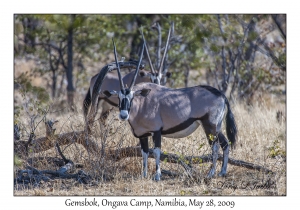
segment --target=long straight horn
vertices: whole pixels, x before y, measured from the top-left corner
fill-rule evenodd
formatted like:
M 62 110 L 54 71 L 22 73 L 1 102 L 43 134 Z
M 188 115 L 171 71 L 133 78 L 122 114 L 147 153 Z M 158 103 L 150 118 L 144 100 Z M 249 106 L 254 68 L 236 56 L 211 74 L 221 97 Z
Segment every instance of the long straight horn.
M 158 38 L 157 55 L 156 68 L 158 71 L 159 67 L 160 60 L 161 44 L 161 28 L 158 22 L 155 23 L 151 26 L 152 28 L 157 30 L 158 34 Z
M 117 55 L 115 43 L 113 37 L 112 40 L 114 48 L 114 53 L 115 61 L 117 66 L 117 70 L 120 83 L 120 87 L 123 92 L 124 92 L 125 89 L 124 86 L 121 74 L 119 65 Z
M 170 39 L 171 29 L 170 27 L 167 40 L 163 56 L 161 60 L 161 62 L 159 68 L 159 72 L 158 72 L 160 76 L 162 71 L 164 60 L 165 59 L 168 49 L 169 41 Z
M 146 52 L 148 60 L 152 74 L 155 75 L 155 72 L 153 67 L 152 62 L 150 58 L 150 56 L 147 45 L 146 41 L 144 37 L 143 31 L 144 30 L 140 29 L 140 32 L 142 36 L 145 47 Z
M 145 44 L 145 42 L 143 42 L 141 53 L 138 64 L 134 77 L 129 87 L 130 92 L 131 91 L 135 82 L 135 81 L 137 77 L 138 72 L 139 70 L 143 55 Z

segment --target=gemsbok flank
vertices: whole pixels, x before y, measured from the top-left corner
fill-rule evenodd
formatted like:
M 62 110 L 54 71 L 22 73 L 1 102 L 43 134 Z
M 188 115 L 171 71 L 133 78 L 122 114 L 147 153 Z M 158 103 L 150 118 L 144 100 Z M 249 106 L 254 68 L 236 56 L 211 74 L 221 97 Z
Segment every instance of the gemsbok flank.
M 99 105 L 102 109 L 100 115 L 100 126 L 104 126 L 108 117 L 109 111 L 114 107 L 118 106 L 118 98 L 108 98 L 100 92 L 100 87 L 99 85 L 101 81 L 101 89 L 110 90 L 115 90 L 120 91 L 119 84 L 119 77 L 112 73 L 112 71 L 117 69 L 116 63 L 112 63 L 105 66 L 101 69 L 101 72 L 108 72 L 104 80 L 99 74 L 99 73 L 92 77 L 90 81 L 90 85 L 83 102 L 83 111 L 84 117 L 88 132 L 91 132 L 91 126 L 92 126 L 99 107 Z M 171 72 L 162 73 L 163 66 L 169 46 L 170 35 L 171 33 L 171 28 L 170 28 L 164 52 L 158 70 L 154 70 L 150 57 L 148 47 L 145 43 L 145 47 L 148 61 L 150 66 L 151 72 L 143 70 L 142 69 L 136 77 L 135 84 L 146 82 L 151 82 L 160 85 L 162 79 L 171 77 Z M 132 68 L 138 65 L 138 61 L 128 61 L 126 62 L 122 61 L 118 63 L 120 68 Z M 123 77 L 123 85 L 128 86 L 133 79 L 136 71 L 132 71 Z M 140 30 L 143 40 L 143 42 L 146 43 L 142 30 Z M 144 68 L 143 64 L 140 69 Z

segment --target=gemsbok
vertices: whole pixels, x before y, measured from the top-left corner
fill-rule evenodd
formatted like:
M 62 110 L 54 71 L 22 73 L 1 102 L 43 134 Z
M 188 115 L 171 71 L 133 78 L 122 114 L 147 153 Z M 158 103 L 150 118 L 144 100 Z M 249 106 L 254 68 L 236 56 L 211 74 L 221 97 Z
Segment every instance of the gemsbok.
M 141 149 L 143 160 L 143 177 L 147 176 L 147 161 L 149 153 L 148 137 L 152 136 L 154 143 L 153 153 L 156 161 L 156 169 L 155 180 L 160 180 L 161 174 L 160 166 L 161 142 L 162 136 L 173 138 L 182 138 L 187 136 L 194 132 L 200 125 L 202 125 L 212 149 L 212 166 L 206 178 L 212 178 L 215 173 L 219 147 L 221 146 L 223 151 L 223 161 L 221 171 L 218 175 L 225 176 L 227 171 L 227 166 L 229 154 L 229 144 L 233 148 L 237 139 L 237 128 L 233 114 L 231 110 L 229 102 L 224 94 L 215 88 L 210 86 L 198 86 L 179 89 L 173 89 L 151 83 L 143 83 L 133 86 L 139 69 L 140 62 L 136 69 L 134 77 L 129 88 L 125 88 L 122 80 L 117 58 L 115 45 L 113 40 L 114 51 L 121 91 L 109 90 L 102 89 L 107 98 L 117 96 L 119 100 L 119 118 L 122 120 L 128 120 L 133 132 L 134 136 L 140 139 Z M 221 127 L 226 108 L 227 106 L 226 123 L 226 131 L 229 141 L 225 137 L 222 132 Z M 104 70 L 100 75 L 103 79 L 106 73 Z
M 117 69 L 116 63 L 112 63 L 103 67 L 100 71 L 107 71 L 108 73 L 103 81 L 101 77 L 99 77 L 99 73 L 92 77 L 90 81 L 90 85 L 83 102 L 83 111 L 84 117 L 88 132 L 90 132 L 99 106 L 103 108 L 100 115 L 100 125 L 105 125 L 105 122 L 111 109 L 118 106 L 118 98 L 108 98 L 100 92 L 99 85 L 101 81 L 101 89 L 112 90 L 120 91 L 119 84 L 119 77 L 111 72 Z M 170 27 L 163 55 L 158 70 L 154 70 L 150 57 L 148 48 L 146 44 L 145 44 L 145 48 L 147 56 L 151 71 L 141 70 L 136 77 L 135 84 L 146 82 L 151 82 L 160 85 L 163 79 L 171 77 L 171 73 L 167 72 L 163 73 L 162 71 L 168 49 L 171 32 L 173 26 Z M 129 68 L 133 68 L 137 66 L 137 61 L 126 61 L 128 62 L 121 61 L 118 66 L 122 69 Z M 136 71 L 132 71 L 125 75 L 122 80 L 124 85 L 128 86 L 133 79 Z M 143 40 L 143 42 L 146 43 L 142 30 L 140 30 Z M 143 64 L 140 69 L 144 68 Z

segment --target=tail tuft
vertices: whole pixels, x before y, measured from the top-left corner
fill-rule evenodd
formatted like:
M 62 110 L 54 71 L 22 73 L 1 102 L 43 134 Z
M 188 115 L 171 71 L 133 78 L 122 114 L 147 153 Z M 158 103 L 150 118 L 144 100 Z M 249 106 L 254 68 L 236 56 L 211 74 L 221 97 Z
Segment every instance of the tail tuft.
M 238 131 L 237 126 L 235 121 L 234 116 L 231 110 L 230 105 L 226 97 L 225 100 L 227 107 L 226 124 L 226 132 L 229 140 L 231 144 L 231 148 L 235 148 L 235 147 L 237 140 L 237 133 Z

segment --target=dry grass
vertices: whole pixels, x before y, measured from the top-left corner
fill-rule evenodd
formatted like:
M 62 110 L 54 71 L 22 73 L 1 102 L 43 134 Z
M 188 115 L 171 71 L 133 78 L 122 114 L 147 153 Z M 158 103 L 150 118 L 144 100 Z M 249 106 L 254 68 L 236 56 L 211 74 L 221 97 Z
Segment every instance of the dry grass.
M 232 105 L 239 130 L 239 137 L 236 149 L 230 152 L 230 157 L 265 166 L 276 173 L 272 175 L 267 175 L 260 172 L 235 166 L 228 165 L 228 174 L 226 178 L 217 177 L 206 183 L 204 178 L 210 168 L 210 163 L 194 165 L 194 169 L 199 173 L 199 180 L 190 180 L 184 170 L 179 164 L 162 163 L 160 168 L 181 174 L 177 177 L 169 177 L 164 174 L 160 183 L 152 180 L 155 169 L 154 161 L 149 158 L 149 178 L 141 179 L 142 159 L 138 157 L 128 158 L 119 161 L 109 160 L 104 156 L 93 156 L 87 153 L 81 145 L 72 144 L 62 148 L 65 155 L 73 161 L 84 165 L 83 170 L 93 177 L 91 184 L 86 185 L 80 184 L 74 180 L 62 180 L 58 179 L 48 182 L 42 182 L 39 187 L 25 187 L 21 185 L 15 185 L 14 195 L 23 196 L 33 195 L 37 196 L 62 195 L 68 196 L 73 195 L 95 196 L 100 195 L 184 195 L 188 196 L 199 195 L 286 195 L 286 164 L 285 160 L 286 142 L 286 122 L 279 123 L 276 118 L 277 110 L 285 111 L 285 104 L 274 98 L 269 98 L 268 101 L 263 101 L 250 107 L 240 104 Z M 131 133 L 129 126 L 116 120 L 116 114 L 111 114 L 108 125 L 106 138 L 99 130 L 98 125 L 95 125 L 95 137 L 100 147 L 111 148 L 118 148 L 137 145 L 139 141 Z M 203 131 L 200 128 L 190 136 L 182 139 L 176 139 L 162 138 L 162 151 L 182 155 L 200 155 L 209 154 L 211 151 Z M 81 110 L 77 113 L 66 112 L 62 113 L 50 113 L 47 117 L 59 120 L 56 133 L 60 133 L 83 130 L 84 126 Z M 30 154 L 30 157 L 59 157 L 55 149 L 43 152 Z M 39 160 L 33 164 L 39 169 L 56 169 L 53 165 Z M 42 124 L 37 130 L 38 138 L 45 135 Z M 24 166 L 15 166 L 15 173 Z M 221 162 L 218 162 L 217 172 L 221 169 Z M 26 116 L 23 116 L 23 123 L 26 127 Z M 271 181 L 271 185 L 266 185 L 268 180 Z

